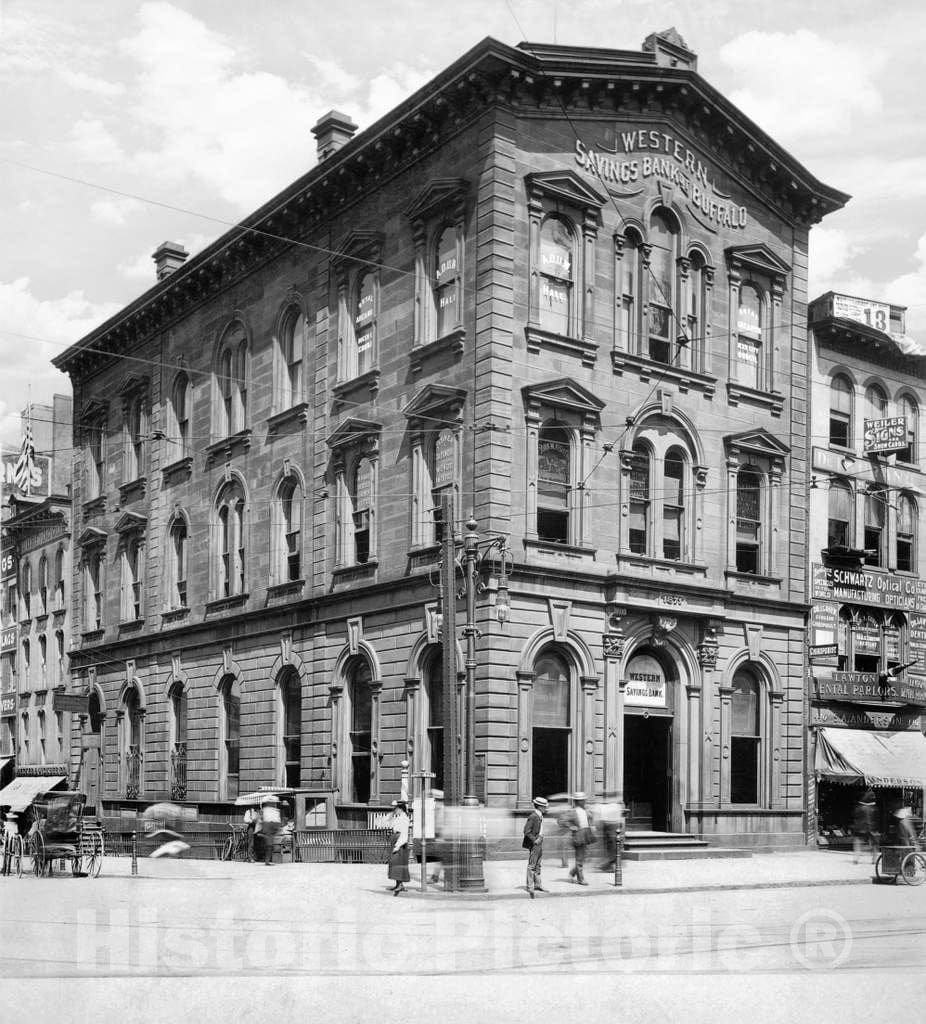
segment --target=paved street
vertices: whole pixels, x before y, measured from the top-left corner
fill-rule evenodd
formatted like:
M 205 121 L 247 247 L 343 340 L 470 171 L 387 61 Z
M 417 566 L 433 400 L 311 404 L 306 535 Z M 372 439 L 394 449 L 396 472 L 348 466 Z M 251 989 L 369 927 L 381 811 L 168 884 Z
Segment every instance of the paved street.
M 236 990 L 242 978 L 278 979 L 288 991 L 329 990 L 336 979 L 356 979 L 352 993 L 388 991 L 400 976 L 430 991 L 439 978 L 456 984 L 466 978 L 483 993 L 508 990 L 500 983 L 548 986 L 581 976 L 598 991 L 623 979 L 634 986 L 651 975 L 648 997 L 679 981 L 685 986 L 708 975 L 714 979 L 698 998 L 739 987 L 750 976 L 762 987 L 771 975 L 786 975 L 777 992 L 794 994 L 813 975 L 817 997 L 825 988 L 838 998 L 872 972 L 891 971 L 890 990 L 923 992 L 922 967 L 926 959 L 926 888 L 870 885 L 870 865 L 854 865 L 845 854 L 811 854 L 755 857 L 748 860 L 626 864 L 624 890 L 613 890 L 609 876 L 592 872 L 589 890 L 571 885 L 559 863 L 548 865 L 544 881 L 551 891 L 531 902 L 522 889 L 521 862 L 488 863 L 489 898 L 462 900 L 412 891 L 395 899 L 388 892 L 384 868 L 376 865 L 249 865 L 194 861 L 139 861 L 140 876 L 129 877 L 129 861 L 110 859 L 100 879 L 0 879 L 0 975 L 39 992 L 44 979 L 63 978 L 91 993 L 112 989 L 100 980 L 116 976 L 145 986 L 153 976 L 197 982 L 221 998 Z M 756 887 L 721 889 L 724 874 L 738 886 L 751 876 Z

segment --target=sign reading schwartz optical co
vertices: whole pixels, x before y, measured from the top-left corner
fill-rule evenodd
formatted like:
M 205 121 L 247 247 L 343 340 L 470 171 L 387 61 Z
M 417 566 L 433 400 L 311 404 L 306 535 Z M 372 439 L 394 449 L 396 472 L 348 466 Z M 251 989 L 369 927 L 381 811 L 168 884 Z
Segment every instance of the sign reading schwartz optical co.
M 689 147 L 670 133 L 654 129 L 621 130 L 616 128 L 606 130 L 605 141 L 595 148 L 576 138 L 574 158 L 580 167 L 606 185 L 621 187 L 625 196 L 642 190 L 642 181 L 655 179 L 678 189 L 684 196 L 690 211 L 720 227 L 744 230 L 748 217 L 746 207 L 733 204 L 731 196 L 719 190 L 709 176 L 708 168 Z
M 926 581 L 911 577 L 902 577 L 889 573 L 868 571 L 861 569 L 849 569 L 833 568 L 814 563 L 812 569 L 812 596 L 814 600 L 861 602 L 885 607 L 916 611 L 926 611 Z

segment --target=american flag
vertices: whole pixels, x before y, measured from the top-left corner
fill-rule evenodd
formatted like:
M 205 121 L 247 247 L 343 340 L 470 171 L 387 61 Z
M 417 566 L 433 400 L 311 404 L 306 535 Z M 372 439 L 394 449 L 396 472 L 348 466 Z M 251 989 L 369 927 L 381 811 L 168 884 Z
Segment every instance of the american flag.
M 35 455 L 34 438 L 32 427 L 30 410 L 25 425 L 21 450 L 14 468 L 13 481 L 16 487 L 28 495 L 31 491 L 32 473 Z

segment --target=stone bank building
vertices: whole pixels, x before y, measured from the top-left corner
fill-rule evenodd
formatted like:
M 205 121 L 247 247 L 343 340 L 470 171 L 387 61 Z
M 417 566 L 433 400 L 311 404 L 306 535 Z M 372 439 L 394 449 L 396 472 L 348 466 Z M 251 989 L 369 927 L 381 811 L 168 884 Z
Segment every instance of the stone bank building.
M 808 399 L 806 312 L 807 238 L 811 225 L 849 199 L 816 179 L 698 75 L 695 56 L 674 31 L 648 37 L 641 52 L 526 44 L 513 48 L 487 38 L 365 132 L 334 111 L 317 122 L 318 166 L 193 259 L 172 243 L 158 249 L 158 284 L 55 360 L 75 385 L 73 688 L 90 694 L 80 780 L 109 815 L 169 796 L 224 816 L 237 793 L 272 784 L 334 790 L 340 822 L 361 824 L 398 794 L 401 762 L 442 775 L 444 687 L 455 687 L 464 708 L 463 677 L 444 680 L 437 617 L 442 495 L 452 493 L 457 537 L 472 514 L 483 540 L 506 538 L 510 555 L 486 550 L 477 587 L 472 780 L 487 806 L 526 812 L 532 797 L 576 790 L 623 793 L 635 828 L 698 834 L 722 845 L 786 845 L 803 841 Z

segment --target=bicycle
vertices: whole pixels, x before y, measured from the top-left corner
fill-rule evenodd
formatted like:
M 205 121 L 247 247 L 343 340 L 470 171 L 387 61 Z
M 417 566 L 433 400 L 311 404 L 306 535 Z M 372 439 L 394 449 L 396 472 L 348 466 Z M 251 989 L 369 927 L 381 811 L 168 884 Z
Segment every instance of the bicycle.
M 14 873 L 19 877 L 23 876 L 23 861 L 25 854 L 25 850 L 23 838 L 19 832 L 4 831 L 2 861 L 2 875 L 10 875 Z
M 221 861 L 242 860 L 249 860 L 248 839 L 248 827 L 244 825 L 234 825 L 229 823 L 230 833 L 225 840 L 219 855 Z

